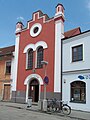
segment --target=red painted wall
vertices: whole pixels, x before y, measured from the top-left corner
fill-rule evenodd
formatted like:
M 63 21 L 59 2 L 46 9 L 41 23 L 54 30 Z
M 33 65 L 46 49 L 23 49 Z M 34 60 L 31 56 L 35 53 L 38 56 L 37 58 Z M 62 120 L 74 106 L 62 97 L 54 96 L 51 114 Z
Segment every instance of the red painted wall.
M 31 27 L 32 25 L 36 23 L 40 23 L 42 26 L 42 30 L 40 34 L 36 37 L 34 38 L 30 36 L 30 28 L 28 29 L 26 29 L 20 33 L 20 39 L 19 54 L 18 69 L 17 85 L 17 90 L 19 90 L 24 91 L 25 89 L 24 82 L 27 76 L 34 73 L 33 72 L 32 70 L 26 70 L 26 54 L 23 53 L 25 47 L 29 44 L 34 44 L 38 42 L 39 41 L 45 41 L 47 43 L 48 47 L 47 49 L 44 49 L 44 60 L 48 61 L 47 70 L 47 75 L 49 78 L 49 84 L 47 86 L 47 91 L 52 92 L 54 91 L 54 52 L 55 36 L 55 28 L 54 21 L 53 19 L 48 22 L 43 23 L 43 18 L 37 19 L 36 17 L 35 21 L 33 21 L 29 22 L 29 26 Z M 37 69 L 36 67 L 35 72 L 35 74 L 39 74 L 43 79 L 44 77 L 44 70 L 43 68 Z M 43 91 L 43 85 L 41 90 Z M 35 51 L 34 54 L 35 56 Z M 36 16 L 37 18 L 37 15 Z

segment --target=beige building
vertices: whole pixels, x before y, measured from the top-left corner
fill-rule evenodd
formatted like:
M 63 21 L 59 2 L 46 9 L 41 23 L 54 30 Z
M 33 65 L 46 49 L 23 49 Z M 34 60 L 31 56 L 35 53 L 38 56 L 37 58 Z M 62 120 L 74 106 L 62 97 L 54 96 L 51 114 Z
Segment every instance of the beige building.
M 11 96 L 11 81 L 12 83 L 11 74 L 11 67 L 13 58 L 13 54 L 15 47 L 16 46 L 12 46 L 8 47 L 0 48 L 0 100 L 6 100 L 4 101 L 9 100 L 10 100 Z

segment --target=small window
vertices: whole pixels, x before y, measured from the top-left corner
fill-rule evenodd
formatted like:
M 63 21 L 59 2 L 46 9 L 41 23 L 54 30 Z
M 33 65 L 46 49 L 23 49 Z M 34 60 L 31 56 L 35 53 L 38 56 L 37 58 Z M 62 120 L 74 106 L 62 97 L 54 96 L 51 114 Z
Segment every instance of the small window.
M 74 81 L 76 82 L 72 82 L 71 85 L 71 101 L 74 102 L 78 102 L 85 103 L 86 101 L 86 86 L 85 82 L 79 81 Z
M 81 61 L 83 60 L 83 45 L 79 45 L 79 46 L 72 47 L 72 62 Z
M 33 49 L 30 49 L 28 52 L 28 60 L 27 69 L 32 69 L 33 67 Z
M 11 61 L 7 61 L 6 64 L 6 74 L 11 74 Z
M 42 60 L 43 62 L 43 47 L 39 47 L 37 51 L 37 68 L 42 68 L 43 66 L 41 63 Z
M 42 25 L 39 23 L 35 23 L 35 24 L 31 26 L 30 33 L 30 34 L 32 37 L 36 37 L 40 34 L 42 29 Z
M 35 33 L 37 33 L 39 29 L 38 27 L 35 27 L 33 31 Z

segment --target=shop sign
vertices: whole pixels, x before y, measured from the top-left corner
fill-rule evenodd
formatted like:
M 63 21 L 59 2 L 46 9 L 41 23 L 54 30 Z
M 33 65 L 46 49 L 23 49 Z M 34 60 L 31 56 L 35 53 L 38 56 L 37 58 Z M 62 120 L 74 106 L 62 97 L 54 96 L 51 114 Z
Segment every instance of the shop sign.
M 82 80 L 85 79 L 90 79 L 90 74 L 86 74 L 88 75 L 79 75 L 78 78 Z

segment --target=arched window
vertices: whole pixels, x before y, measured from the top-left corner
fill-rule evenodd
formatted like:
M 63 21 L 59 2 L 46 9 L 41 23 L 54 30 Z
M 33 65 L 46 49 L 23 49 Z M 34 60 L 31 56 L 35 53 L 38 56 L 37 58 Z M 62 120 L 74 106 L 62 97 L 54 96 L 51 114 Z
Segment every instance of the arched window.
M 33 49 L 29 49 L 28 52 L 28 60 L 27 65 L 27 69 L 32 69 L 33 67 Z
M 71 101 L 74 102 L 79 102 L 83 103 L 84 102 L 85 104 L 86 100 L 86 83 L 81 81 L 75 81 L 71 83 Z
M 37 68 L 42 68 L 43 66 L 41 63 L 42 60 L 43 62 L 43 47 L 39 47 L 37 51 Z

